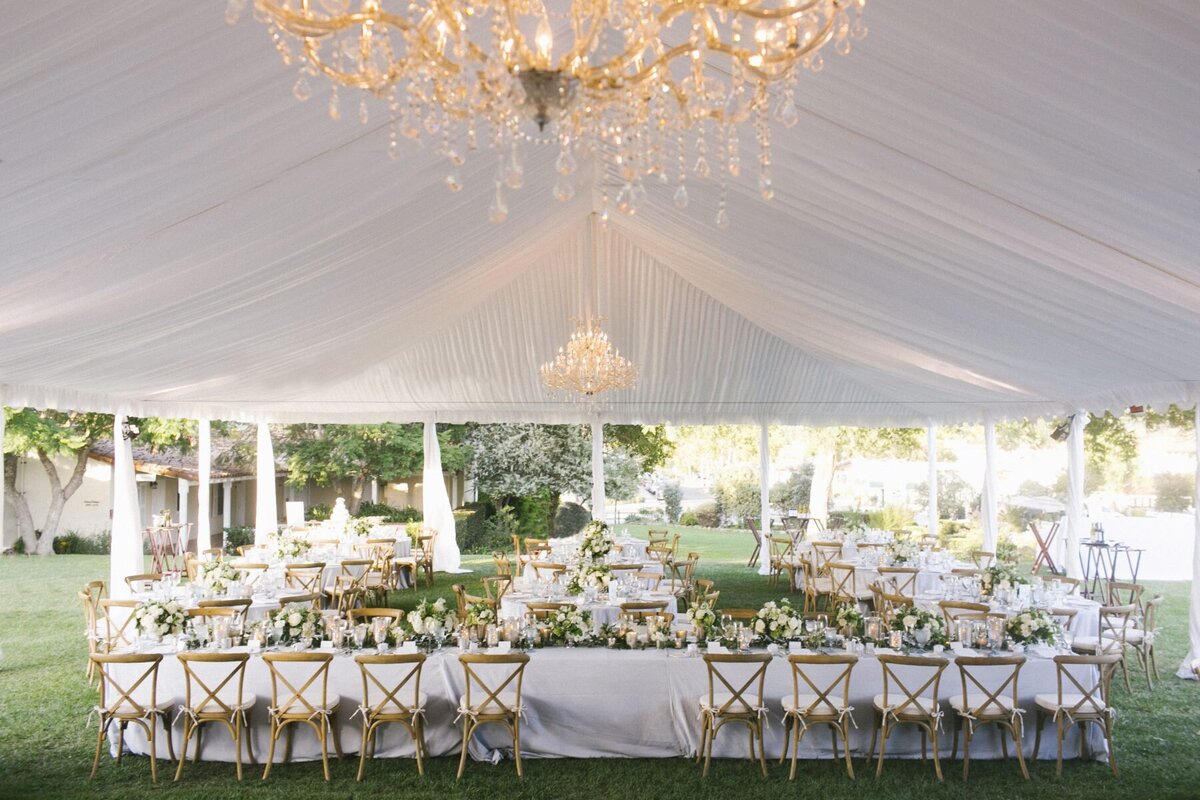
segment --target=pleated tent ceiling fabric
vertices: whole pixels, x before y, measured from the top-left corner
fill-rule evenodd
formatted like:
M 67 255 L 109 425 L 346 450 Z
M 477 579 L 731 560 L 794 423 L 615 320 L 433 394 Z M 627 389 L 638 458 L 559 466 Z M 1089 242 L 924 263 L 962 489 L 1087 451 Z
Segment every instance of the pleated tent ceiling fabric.
M 603 409 L 605 421 L 922 425 L 1200 400 L 1200 180 L 1194 143 L 1200 139 L 1200 5 L 1189 2 L 953 4 L 869 2 L 870 36 L 847 57 L 830 57 L 822 74 L 801 76 L 799 125 L 774 128 L 774 201 L 757 198 L 753 136 L 743 134 L 743 174 L 729 184 L 730 229 L 715 228 L 716 183 L 690 179 L 688 208 L 672 205 L 673 186 L 649 185 L 651 202 L 632 218 L 617 214 L 603 233 L 597 305 L 616 344 L 641 367 L 642 382 Z M 488 224 L 496 158 L 474 153 L 462 170 L 462 192 L 445 191 L 446 162 L 429 143 L 388 161 L 382 108 L 363 128 L 347 91 L 342 121 L 328 119 L 325 94 L 299 104 L 264 27 L 249 20 L 227 27 L 220 3 L 158 4 L 118 0 L 107 4 L 27 3 L 11 10 L 0 41 L 0 388 L 10 404 L 247 421 L 581 421 L 581 407 L 547 398 L 536 371 L 563 344 L 584 304 L 587 221 L 620 186 L 609 161 L 582 163 L 573 201 L 552 200 L 555 151 L 526 148 L 525 188 L 508 194 L 508 222 Z

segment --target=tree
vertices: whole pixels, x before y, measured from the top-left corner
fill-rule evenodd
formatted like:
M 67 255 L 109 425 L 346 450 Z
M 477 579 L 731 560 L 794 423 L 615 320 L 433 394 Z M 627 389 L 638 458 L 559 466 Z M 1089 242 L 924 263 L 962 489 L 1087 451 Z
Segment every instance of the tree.
M 819 429 L 810 499 L 810 513 L 822 517 L 827 516 L 834 477 L 837 471 L 848 465 L 848 458 L 851 453 L 866 456 L 911 459 L 921 456 L 925 451 L 925 430 L 918 428 L 863 428 L 837 427 Z
M 1194 487 L 1193 479 L 1189 476 L 1184 474 L 1161 473 L 1154 476 L 1154 483 L 1156 495 L 1155 506 L 1157 510 L 1165 512 L 1185 512 L 1192 506 Z
M 386 423 L 374 425 L 292 425 L 285 428 L 278 444 L 287 457 L 288 469 L 288 484 L 301 487 L 310 480 L 319 485 L 329 485 L 336 481 L 348 480 L 351 486 L 347 506 L 351 514 L 357 513 L 368 480 L 390 481 L 420 472 L 423 466 L 423 425 Z M 464 448 L 455 442 L 457 430 L 438 432 L 444 470 L 455 471 L 465 467 L 469 456 Z
M 604 438 L 606 451 L 623 451 L 639 457 L 642 472 L 651 472 L 664 464 L 674 451 L 675 443 L 668 437 L 665 426 L 617 425 L 606 425 L 604 429 Z
M 681 515 L 682 490 L 680 484 L 674 481 L 670 481 L 662 484 L 661 495 L 664 503 L 667 522 L 673 524 L 678 523 Z
M 53 543 L 59 529 L 65 504 L 82 484 L 91 450 L 97 442 L 111 438 L 113 419 L 112 415 L 8 407 L 5 411 L 6 427 L 3 445 L 4 463 L 5 499 L 13 508 L 17 519 L 18 535 L 23 542 L 27 553 L 45 555 L 53 554 Z M 41 529 L 35 529 L 32 513 L 25 496 L 16 490 L 17 458 L 27 454 L 35 454 L 47 475 L 50 499 Z M 163 420 L 147 418 L 129 420 L 140 429 L 135 443 L 158 449 L 169 446 L 184 448 L 189 446 L 195 434 L 194 424 L 181 420 Z M 70 460 L 69 473 L 64 481 L 54 460 L 61 457 Z
M 793 510 L 807 509 L 810 503 L 811 492 L 814 472 L 814 466 L 812 462 L 805 462 L 799 470 L 792 472 L 786 480 L 777 483 L 770 488 L 770 503 L 783 514 Z
M 945 470 L 939 474 L 937 492 L 939 517 L 943 519 L 965 519 L 969 514 L 979 510 L 980 494 L 976 492 L 954 470 Z M 920 482 L 915 490 L 919 503 L 928 504 L 928 482 Z

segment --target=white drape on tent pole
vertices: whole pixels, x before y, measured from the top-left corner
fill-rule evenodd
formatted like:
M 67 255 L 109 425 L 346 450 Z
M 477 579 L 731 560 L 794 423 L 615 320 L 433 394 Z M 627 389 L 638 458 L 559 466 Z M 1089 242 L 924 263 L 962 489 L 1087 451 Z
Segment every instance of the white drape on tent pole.
M 592 498 L 591 503 L 592 519 L 597 520 L 604 520 L 606 512 L 606 504 L 603 447 L 603 422 L 594 419 L 591 423 L 592 455 Z
M 1189 613 L 1189 652 L 1177 672 L 1178 677 L 1194 680 L 1195 674 L 1190 667 L 1193 661 L 1200 658 L 1200 404 L 1194 411 L 1196 449 L 1197 453 L 1195 481 L 1194 508 L 1195 536 L 1193 555 L 1193 575 L 1190 592 Z
M 1077 410 L 1071 419 L 1068 441 L 1067 526 L 1062 565 L 1066 570 L 1068 576 L 1081 578 L 1082 572 L 1079 555 L 1080 542 L 1087 531 L 1087 522 L 1084 506 L 1085 491 L 1084 460 L 1084 431 L 1090 418 L 1085 410 Z
M 124 437 L 125 415 L 115 414 L 113 424 L 113 441 L 114 453 L 112 471 L 112 518 L 109 593 L 112 598 L 128 598 L 131 593 L 125 581 L 126 577 L 144 572 L 144 558 L 136 482 L 130 440 Z
M 454 573 L 468 571 L 460 569 L 461 555 L 456 539 L 455 521 L 445 483 L 435 421 L 426 421 L 424 425 L 424 459 L 422 500 L 424 525 L 437 531 L 433 555 L 433 566 L 436 571 Z
M 998 511 L 996 477 L 996 446 L 995 423 L 990 417 L 984 424 L 985 456 L 985 467 L 983 485 L 981 496 L 981 520 L 983 536 L 982 550 L 995 552 L 998 538 Z
M 197 537 L 197 552 L 202 553 L 211 547 L 211 520 L 210 516 L 211 502 L 211 432 L 209 419 L 200 419 L 198 423 L 198 449 L 199 475 L 197 499 L 198 503 L 198 510 L 196 523 Z
M 276 533 L 278 529 L 278 516 L 276 490 L 276 467 L 270 431 L 268 424 L 259 422 L 257 436 L 256 514 L 255 521 L 255 545 L 265 545 L 268 535 Z
M 938 484 L 937 435 L 937 426 L 930 423 L 927 429 L 928 484 L 928 496 L 929 500 L 927 525 L 930 536 L 938 537 L 939 533 Z
M 764 422 L 761 426 L 760 437 L 760 529 L 763 540 L 760 549 L 760 559 L 759 574 L 766 575 L 770 573 L 770 549 L 769 545 L 770 527 L 769 475 L 770 465 L 769 440 L 769 429 L 768 424 Z

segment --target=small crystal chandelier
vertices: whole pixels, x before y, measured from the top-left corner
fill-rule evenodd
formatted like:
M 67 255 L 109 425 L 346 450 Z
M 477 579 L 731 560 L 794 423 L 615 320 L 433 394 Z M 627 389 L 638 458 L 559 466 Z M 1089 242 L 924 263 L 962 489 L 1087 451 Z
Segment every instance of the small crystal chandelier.
M 551 389 L 592 397 L 606 391 L 630 389 L 635 386 L 638 378 L 638 369 L 634 364 L 622 356 L 609 340 L 601 327 L 607 318 L 601 316 L 588 319 L 574 317 L 576 327 L 565 348 L 560 348 L 555 358 L 541 366 L 539 370 L 544 384 Z
M 674 183 L 674 205 L 688 206 L 687 178 L 716 178 L 721 188 L 716 225 L 726 227 L 725 186 L 741 169 L 739 129 L 749 122 L 758 146 L 758 187 L 763 199 L 771 199 L 771 123 L 792 127 L 799 119 L 795 98 L 799 71 L 823 68 L 822 48 L 832 42 L 837 53 L 848 53 L 852 39 L 866 36 L 862 0 L 352 0 L 253 0 L 255 17 L 266 25 L 285 64 L 299 64 L 293 94 L 301 102 L 312 96 L 312 80 L 323 75 L 331 85 L 327 109 L 334 120 L 341 116 L 342 91 L 357 92 L 359 118 L 366 125 L 371 115 L 368 99 L 382 103 L 387 110 L 390 155 L 397 158 L 399 138 L 432 140 L 448 164 L 447 188 L 458 192 L 462 186 L 460 168 L 469 152 L 485 147 L 495 154 L 497 170 L 489 219 L 501 223 L 508 215 L 505 191 L 523 185 L 520 148 L 528 143 L 557 146 L 555 198 L 565 203 L 576 194 L 572 179 L 580 158 L 603 159 L 613 167 L 618 188 L 611 201 L 607 185 L 602 190 L 602 218 L 607 219 L 610 203 L 630 215 L 646 200 L 646 180 Z M 229 0 L 226 18 L 235 23 L 248 0 Z

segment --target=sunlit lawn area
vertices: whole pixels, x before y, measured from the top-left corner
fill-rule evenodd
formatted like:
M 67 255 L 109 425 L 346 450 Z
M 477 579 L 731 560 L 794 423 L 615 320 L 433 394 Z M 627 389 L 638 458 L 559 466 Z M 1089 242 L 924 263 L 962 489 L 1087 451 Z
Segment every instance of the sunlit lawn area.
M 690 760 L 530 760 L 524 782 L 516 781 L 511 762 L 472 765 L 461 784 L 454 783 L 455 759 L 434 759 L 423 779 L 418 777 L 411 759 L 380 761 L 362 784 L 354 783 L 356 759 L 333 764 L 333 782 L 321 781 L 319 763 L 279 766 L 264 785 L 253 767 L 239 786 L 230 764 L 200 764 L 175 785 L 168 770 L 161 770 L 159 786 L 151 786 L 146 758 L 127 758 L 119 768 L 106 758 L 95 781 L 87 780 L 96 731 L 87 714 L 97 697 L 84 678 L 83 615 L 75 594 L 86 580 L 109 577 L 106 556 L 59 556 L 45 559 L 14 557 L 0 559 L 0 775 L 0 798 L 87 797 L 214 797 L 311 798 L 384 797 L 644 798 L 654 800 L 705 798 L 961 798 L 965 793 L 957 763 L 948 764 L 946 784 L 938 786 L 930 769 L 916 761 L 890 761 L 880 781 L 865 772 L 853 783 L 831 762 L 806 762 L 796 783 L 788 783 L 785 768 L 774 767 L 766 782 L 745 761 L 718 762 L 707 781 Z M 1161 683 L 1148 693 L 1140 670 L 1134 670 L 1134 694 L 1115 689 L 1117 753 L 1123 778 L 1115 782 L 1104 764 L 1069 762 L 1062 780 L 1055 779 L 1052 763 L 1037 763 L 1030 783 L 1021 780 L 1014 764 L 973 761 L 969 791 L 974 798 L 1179 798 L 1200 796 L 1200 686 L 1172 677 L 1186 649 L 1187 583 L 1161 583 L 1148 588 L 1165 595 L 1160 642 Z M 725 606 L 756 606 L 777 595 L 746 563 L 753 544 L 748 533 L 682 528 L 681 551 L 697 551 L 702 558 L 698 576 L 714 579 Z M 478 578 L 492 571 L 490 557 L 470 556 L 463 560 L 475 573 L 454 577 L 438 574 L 433 591 L 405 593 L 396 603 L 409 608 L 425 594 L 451 597 L 450 584 L 459 579 L 478 592 Z

